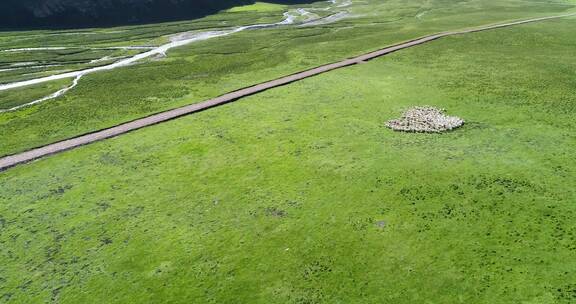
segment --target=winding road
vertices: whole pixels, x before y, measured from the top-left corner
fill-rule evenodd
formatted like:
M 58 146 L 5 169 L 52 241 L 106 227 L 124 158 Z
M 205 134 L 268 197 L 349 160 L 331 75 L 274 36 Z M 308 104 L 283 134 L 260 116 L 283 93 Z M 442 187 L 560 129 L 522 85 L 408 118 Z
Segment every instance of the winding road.
M 51 144 L 24 152 L 0 158 L 0 171 L 47 156 L 65 151 L 123 134 L 149 126 L 168 121 L 186 115 L 202 111 L 234 101 L 258 93 L 330 71 L 357 64 L 401 50 L 409 48 L 445 37 L 450 36 L 483 31 L 548 20 L 562 18 L 576 15 L 576 13 L 523 20 L 500 24 L 496 24 L 456 31 L 444 32 L 421 37 L 348 59 L 314 68 L 231 92 L 212 99 L 159 113 L 84 135 Z

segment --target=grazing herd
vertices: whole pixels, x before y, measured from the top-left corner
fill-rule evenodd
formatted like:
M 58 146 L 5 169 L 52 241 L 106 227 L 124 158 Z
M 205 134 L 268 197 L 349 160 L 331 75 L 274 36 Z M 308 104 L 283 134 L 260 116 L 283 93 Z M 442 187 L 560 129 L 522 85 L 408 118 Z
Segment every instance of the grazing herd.
M 400 119 L 389 120 L 385 125 L 395 131 L 414 132 L 439 133 L 452 130 L 461 126 L 464 124 L 464 120 L 458 117 L 451 116 L 447 116 L 444 109 L 439 109 L 429 106 L 416 106 L 405 111 Z

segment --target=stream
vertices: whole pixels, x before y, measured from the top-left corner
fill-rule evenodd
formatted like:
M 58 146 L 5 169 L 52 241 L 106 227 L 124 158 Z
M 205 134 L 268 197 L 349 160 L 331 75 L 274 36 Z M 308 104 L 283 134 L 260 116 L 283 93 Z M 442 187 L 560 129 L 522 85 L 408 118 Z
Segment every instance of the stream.
M 144 59 L 156 56 L 166 56 L 167 51 L 174 48 L 184 46 L 196 42 L 229 35 L 247 30 L 263 29 L 298 24 L 301 26 L 308 25 L 316 25 L 334 22 L 343 18 L 349 14 L 344 11 L 340 11 L 321 19 L 318 15 L 301 8 L 284 12 L 284 19 L 278 23 L 249 25 L 220 30 L 197 32 L 188 32 L 172 35 L 169 43 L 154 48 L 133 46 L 119 47 L 125 49 L 149 49 L 149 50 L 127 58 L 124 58 L 113 63 L 101 66 L 28 80 L 4 84 L 0 84 L 0 91 L 2 91 L 34 85 L 62 79 L 74 78 L 72 85 L 40 99 L 5 110 L 0 109 L 0 113 L 15 110 L 49 100 L 61 96 L 76 86 L 81 78 L 86 75 L 103 71 L 108 71 L 133 64 Z M 43 48 L 35 48 L 4 50 L 1 52 L 11 52 L 37 50 L 56 50 L 65 49 L 65 47 L 45 47 Z M 335 0 L 330 0 L 331 6 L 322 10 L 329 10 L 335 8 L 341 8 L 351 5 L 350 1 L 339 2 Z M 298 19 L 303 19 L 299 23 Z

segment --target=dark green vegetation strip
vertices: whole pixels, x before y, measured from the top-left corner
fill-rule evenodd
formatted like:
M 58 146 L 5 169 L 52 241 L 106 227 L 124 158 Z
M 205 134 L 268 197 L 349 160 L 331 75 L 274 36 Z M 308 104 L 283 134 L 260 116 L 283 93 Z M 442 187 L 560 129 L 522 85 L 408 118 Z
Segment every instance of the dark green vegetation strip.
M 419 1 L 409 2 L 397 0 L 360 2 L 353 9 L 360 17 L 320 27 L 308 27 L 244 32 L 219 39 L 206 41 L 175 50 L 166 59 L 133 66 L 104 73 L 93 74 L 83 78 L 78 87 L 56 100 L 13 113 L 0 114 L 0 155 L 12 154 L 82 134 L 105 128 L 151 114 L 215 97 L 223 93 L 319 65 L 357 55 L 401 41 L 436 32 L 499 22 L 506 20 L 561 14 L 573 6 L 544 4 L 539 2 L 526 2 L 494 0 L 489 1 L 479 0 L 460 2 L 434 0 L 425 5 Z M 229 24 L 245 24 L 253 13 L 218 15 L 202 24 L 215 27 L 223 25 L 219 21 L 225 21 Z M 134 40 L 141 35 L 149 40 L 159 33 L 167 33 L 163 26 L 134 28 Z M 131 40 L 128 32 L 113 33 L 111 44 L 121 43 L 119 39 Z M 39 41 L 29 41 L 24 37 L 18 37 L 16 42 L 29 46 Z M 177 30 L 183 30 L 187 25 L 178 22 Z M 15 37 L 4 38 L 6 47 Z M 259 21 L 266 18 L 265 13 L 258 13 Z M 96 38 L 87 38 L 95 40 L 90 43 L 106 43 Z M 83 40 L 76 37 L 75 44 Z M 419 13 L 427 13 L 417 19 Z
M 161 302 L 190 303 L 504 303 L 572 303 L 576 297 L 575 192 L 576 166 L 572 153 L 576 148 L 575 35 L 574 18 L 451 38 L 250 97 L 246 102 L 236 103 L 82 148 L 0 174 L 0 300 L 5 302 L 116 303 Z M 464 129 L 441 135 L 394 133 L 383 126 L 406 107 L 422 103 L 444 108 L 468 121 Z

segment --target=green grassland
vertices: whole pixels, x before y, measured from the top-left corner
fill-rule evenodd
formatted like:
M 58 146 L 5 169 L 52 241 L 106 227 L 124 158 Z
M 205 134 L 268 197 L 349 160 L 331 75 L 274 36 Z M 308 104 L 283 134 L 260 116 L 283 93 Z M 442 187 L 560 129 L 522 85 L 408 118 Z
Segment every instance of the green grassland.
M 24 88 L 19 90 L 12 90 L 4 91 L 0 92 L 0 109 L 10 109 L 18 106 L 24 103 L 40 99 L 64 88 L 70 85 L 67 83 L 71 81 L 65 79 L 63 80 L 55 81 L 47 83 L 30 86 Z
M 282 15 L 249 11 L 247 12 L 225 12 L 196 20 L 132 26 L 109 28 L 102 28 L 75 30 L 55 31 L 4 32 L 0 33 L 0 49 L 5 49 L 52 46 L 84 47 L 82 46 L 102 47 L 139 45 L 154 45 L 158 37 L 186 31 L 215 28 L 220 28 L 224 25 L 246 25 L 256 23 L 264 23 L 281 21 Z
M 256 11 L 240 10 L 236 12 L 225 12 L 197 20 L 159 24 L 100 29 L 53 31 L 10 32 L 0 33 L 0 50 L 46 47 L 66 47 L 70 49 L 58 50 L 33 50 L 25 52 L 18 52 L 0 53 L 0 69 L 11 68 L 12 64 L 32 62 L 36 65 L 59 65 L 54 68 L 47 68 L 43 70 L 47 75 L 38 75 L 34 69 L 21 69 L 14 71 L 0 73 L 0 83 L 6 83 L 66 72 L 72 70 L 78 70 L 95 66 L 89 62 L 107 56 L 117 58 L 132 55 L 139 51 L 133 50 L 102 49 L 109 47 L 140 46 L 157 46 L 168 41 L 167 36 L 181 32 L 214 29 L 230 26 L 249 25 L 247 24 L 277 22 L 281 20 L 282 14 L 273 14 Z
M 27 80 L 89 68 L 111 63 L 115 60 L 104 60 L 96 62 L 90 62 L 94 60 L 99 60 L 106 57 L 115 58 L 123 58 L 135 55 L 143 51 L 140 50 L 114 50 L 73 48 L 71 49 L 59 50 L 35 51 L 6 53 L 0 60 L 0 69 L 6 69 L 15 68 L 14 64 L 25 63 L 23 66 L 16 66 L 16 69 L 0 73 L 0 84 Z
M 436 32 L 516 19 L 565 13 L 573 10 L 573 5 L 559 2 L 545 3 L 538 1 L 483 1 L 477 0 L 456 2 L 444 0 L 418 1 L 373 1 L 354 3 L 350 10 L 355 17 L 331 24 L 312 27 L 293 27 L 243 32 L 229 36 L 197 43 L 170 51 L 168 57 L 108 72 L 85 76 L 77 87 L 60 98 L 16 112 L 0 114 L 0 155 L 7 155 L 59 140 L 100 129 L 157 112 L 200 101 L 249 85 L 379 48 L 418 36 Z M 107 32 L 102 39 L 97 35 L 86 35 L 92 42 L 69 35 L 70 45 L 90 44 L 98 46 L 135 43 L 152 44 L 162 41 L 161 35 L 192 28 L 213 27 L 252 23 L 269 19 L 280 20 L 280 13 L 246 11 L 233 13 L 227 12 L 193 22 L 143 26 L 124 29 L 128 32 L 99 29 L 95 32 Z M 14 42 L 10 47 L 36 45 L 37 41 L 22 34 L 17 46 Z M 9 32 L 3 39 L 5 46 L 11 41 Z
M 261 2 L 256 2 L 255 4 L 242 6 L 233 8 L 228 10 L 228 12 L 242 12 L 251 11 L 266 12 L 283 10 L 287 7 L 285 5 L 281 5 L 277 4 Z
M 14 303 L 409 303 L 573 303 L 576 299 L 576 189 L 576 165 L 573 152 L 576 148 L 576 64 L 574 60 L 576 17 L 448 38 L 269 91 L 223 106 L 44 159 L 0 173 L 0 301 Z M 405 107 L 425 104 L 441 107 L 467 120 L 465 127 L 443 135 L 396 133 L 384 128 L 385 121 L 397 117 Z M 106 79 L 104 75 L 93 75 L 76 94 L 88 94 Z M 163 65 L 186 65 L 185 50 L 178 50 Z M 242 84 L 231 76 L 217 80 L 223 89 Z M 218 46 L 254 36 L 248 34 L 218 41 Z M 200 57 L 209 47 L 198 45 L 188 49 Z M 143 65 L 115 72 L 126 76 L 147 66 Z M 312 39 L 328 45 L 321 34 Z M 253 70 L 260 62 L 245 63 Z M 49 105 L 64 107 L 62 100 Z M 143 86 L 144 95 L 154 93 Z M 183 72 L 177 81 L 191 75 Z

